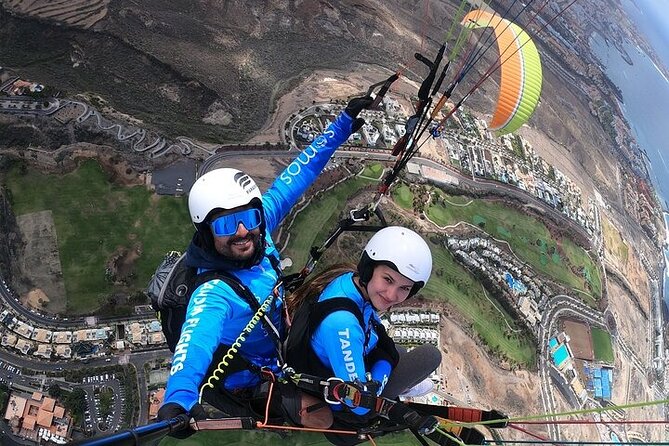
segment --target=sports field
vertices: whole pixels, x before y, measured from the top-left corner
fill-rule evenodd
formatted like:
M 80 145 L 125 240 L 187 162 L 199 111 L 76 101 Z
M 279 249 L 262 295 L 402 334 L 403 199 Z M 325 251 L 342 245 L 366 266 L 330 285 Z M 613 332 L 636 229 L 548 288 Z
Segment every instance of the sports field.
M 487 200 L 471 200 L 468 204 L 462 205 L 462 197 L 452 197 L 435 188 L 433 202 L 426 212 L 429 218 L 439 226 L 453 225 L 461 221 L 469 222 L 488 233 L 495 238 L 508 242 L 514 253 L 522 260 L 532 265 L 535 269 L 576 290 L 587 304 L 594 306 L 602 294 L 602 283 L 599 270 L 586 251 L 574 244 L 571 240 L 564 238 L 554 239 L 545 225 L 534 217 L 522 213 L 498 203 Z
M 570 338 L 569 345 L 575 358 L 591 361 L 595 359 L 591 330 L 589 325 L 580 321 L 568 320 L 564 320 L 564 330 Z
M 129 187 L 115 186 L 108 181 L 105 173 L 96 161 L 84 161 L 77 170 L 65 175 L 46 175 L 30 169 L 23 172 L 18 168 L 12 168 L 6 178 L 6 184 L 11 192 L 13 209 L 16 215 L 51 209 L 56 230 L 64 283 L 67 294 L 67 314 L 79 314 L 91 312 L 98 308 L 110 294 L 119 291 L 132 292 L 144 289 L 150 277 L 166 252 L 173 249 L 184 250 L 193 234 L 185 199 L 158 196 L 141 186 Z M 121 248 L 136 249 L 141 253 L 134 263 L 134 269 L 127 287 L 114 286 L 105 279 L 106 261 Z
M 615 359 L 614 355 L 612 342 L 610 334 L 606 331 L 592 326 L 591 331 L 595 359 L 612 365 Z

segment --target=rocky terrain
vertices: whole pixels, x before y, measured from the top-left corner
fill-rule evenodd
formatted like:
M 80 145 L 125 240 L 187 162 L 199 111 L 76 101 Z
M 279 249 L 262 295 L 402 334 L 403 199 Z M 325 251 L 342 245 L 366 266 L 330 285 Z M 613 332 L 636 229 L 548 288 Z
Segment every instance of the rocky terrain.
M 6 7 L 18 13 L 38 17 L 44 19 L 49 19 L 65 23 L 71 26 L 80 27 L 85 29 L 89 28 L 106 16 L 109 0 L 66 0 L 54 1 L 32 0 L 6 0 Z
M 425 69 L 412 58 L 415 50 L 431 56 L 443 38 L 459 3 L 455 0 L 417 3 L 402 0 L 284 1 L 234 0 L 215 2 L 203 0 L 184 2 L 175 1 L 89 0 L 66 1 L 0 0 L 0 64 L 23 78 L 34 80 L 61 91 L 61 97 L 71 97 L 115 114 L 154 133 L 175 137 L 181 135 L 216 143 L 251 141 L 256 144 L 277 141 L 280 121 L 313 100 L 347 97 L 364 90 L 365 86 L 400 68 L 405 76 L 401 94 L 408 96 Z M 516 20 L 527 24 L 542 54 L 544 78 L 541 101 L 528 125 L 519 131 L 537 150 L 539 154 L 579 184 L 585 198 L 601 195 L 625 226 L 625 209 L 619 184 L 620 172 L 633 169 L 591 106 L 590 97 L 582 90 L 585 81 L 599 95 L 609 90 L 600 73 L 593 73 L 592 55 L 583 51 L 578 60 L 559 51 L 554 34 L 539 30 L 529 9 Z M 81 142 L 113 147 L 119 144 L 106 134 L 85 128 L 58 125 L 45 118 L 28 122 L 4 115 L 0 120 L 0 147 L 13 154 L 30 145 L 51 151 L 58 166 L 67 158 L 67 146 Z M 564 35 L 582 52 L 589 32 L 595 29 L 617 42 L 635 37 L 622 31 L 625 23 L 602 18 L 597 22 L 577 20 L 578 26 Z M 480 116 L 491 112 L 499 88 L 495 74 L 467 102 L 466 106 Z M 458 99 L 493 61 L 497 51 L 489 51 L 456 90 L 453 99 Z M 154 162 L 117 146 L 135 168 L 142 169 Z M 565 22 L 554 22 L 560 30 L 586 11 L 576 6 L 565 14 Z M 508 7 L 508 0 L 494 3 L 501 11 Z M 549 7 L 542 15 L 550 18 L 557 10 Z M 639 234 L 631 228 L 624 236 Z M 483 32 L 471 39 L 485 39 Z M 588 0 L 597 5 L 603 0 Z M 615 10 L 615 0 L 608 3 Z
M 415 50 L 431 55 L 444 37 L 459 3 L 455 1 L 421 2 L 367 0 L 363 2 L 348 0 L 335 2 L 234 0 L 221 2 L 204 1 L 120 1 L 80 0 L 73 2 L 50 2 L 35 0 L 0 0 L 0 62 L 26 79 L 34 79 L 72 96 L 83 92 L 142 122 L 145 127 L 172 137 L 182 135 L 216 143 L 245 141 L 261 130 L 282 96 L 319 68 L 351 73 L 363 67 L 378 67 L 379 79 L 400 68 L 405 76 L 416 79 L 426 70 L 412 58 Z M 613 204 L 618 200 L 615 170 L 618 156 L 610 135 L 590 110 L 588 97 L 564 77 L 587 78 L 585 63 L 566 64 L 558 69 L 546 59 L 541 103 L 530 123 L 554 140 L 584 172 L 592 172 L 592 181 Z M 471 108 L 490 112 L 498 89 L 495 74 L 467 102 Z M 534 13 L 527 10 L 517 18 L 535 30 L 534 38 L 545 57 L 556 58 L 554 38 L 530 24 Z M 461 96 L 493 61 L 496 51 L 489 51 L 489 56 L 479 62 L 455 93 Z M 587 29 L 579 29 L 574 40 L 587 40 Z M 607 87 L 595 76 L 592 82 L 599 91 Z M 542 14 L 549 19 L 555 12 L 546 10 Z M 578 14 L 581 9 L 575 8 L 564 15 Z M 498 2 L 500 9 L 509 6 L 504 2 Z M 59 146 L 59 137 L 52 145 Z

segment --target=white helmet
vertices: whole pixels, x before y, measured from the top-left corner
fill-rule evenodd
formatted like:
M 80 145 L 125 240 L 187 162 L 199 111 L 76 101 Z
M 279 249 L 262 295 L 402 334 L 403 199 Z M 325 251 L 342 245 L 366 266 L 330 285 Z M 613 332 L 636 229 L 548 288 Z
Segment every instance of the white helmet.
M 380 230 L 367 242 L 358 266 L 358 272 L 362 283 L 366 286 L 372 276 L 373 270 L 377 263 L 387 264 L 404 276 L 415 283 L 409 295 L 413 295 L 425 285 L 430 276 L 432 268 L 432 256 L 428 245 L 420 235 L 409 229 L 397 226 L 390 226 Z
M 236 169 L 228 168 L 220 168 L 208 172 L 201 176 L 193 185 L 189 194 L 188 203 L 191 219 L 195 225 L 203 222 L 213 209 L 231 209 L 249 204 L 254 199 L 261 200 L 261 193 L 254 180 L 245 173 Z

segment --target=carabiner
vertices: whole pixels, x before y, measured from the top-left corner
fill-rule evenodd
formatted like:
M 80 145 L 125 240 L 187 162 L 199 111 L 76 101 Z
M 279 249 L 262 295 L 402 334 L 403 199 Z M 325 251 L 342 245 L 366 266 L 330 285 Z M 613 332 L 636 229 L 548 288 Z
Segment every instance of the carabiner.
M 331 377 L 326 380 L 326 384 L 324 387 L 323 393 L 324 397 L 324 401 L 330 404 L 341 404 L 341 401 L 331 399 L 331 396 L 333 396 L 331 386 L 336 383 L 337 384 L 343 384 L 344 380 L 340 378 L 336 377 Z

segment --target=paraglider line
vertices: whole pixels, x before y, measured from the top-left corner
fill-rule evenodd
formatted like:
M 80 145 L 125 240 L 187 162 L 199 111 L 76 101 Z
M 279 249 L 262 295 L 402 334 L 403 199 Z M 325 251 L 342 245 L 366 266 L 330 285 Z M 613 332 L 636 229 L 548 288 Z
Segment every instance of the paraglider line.
M 508 60 L 524 47 L 527 42 L 532 41 L 529 37 L 510 54 L 503 61 L 502 58 L 514 42 L 521 36 L 528 33 L 524 32 L 514 38 L 512 42 L 503 50 L 500 49 L 500 54 L 497 59 L 486 71 L 478 82 L 474 86 L 454 107 L 439 123 L 437 128 L 442 128 L 447 119 L 454 114 L 469 96 L 487 79 Z M 416 144 L 431 124 L 433 119 L 443 106 L 459 83 L 471 69 L 483 56 L 495 41 L 493 40 L 486 46 L 484 41 L 485 50 L 479 50 L 474 57 L 476 59 L 467 68 L 463 68 L 460 74 L 449 86 L 443 93 L 434 110 L 432 110 L 431 118 L 420 128 L 413 134 L 417 135 L 412 138 Z M 502 19 L 507 21 L 502 32 L 506 31 L 513 23 L 503 16 L 499 16 L 501 20 L 495 25 L 491 35 L 495 35 L 495 32 L 502 22 Z M 550 0 L 546 0 L 529 21 L 528 25 L 533 22 Z M 513 19 L 515 21 L 520 15 L 534 0 L 530 0 L 516 15 Z M 412 153 L 415 154 L 426 143 L 426 138 Z M 496 11 L 488 21 L 490 24 L 497 14 Z M 548 22 L 554 21 L 557 15 Z M 509 7 L 505 14 L 511 9 Z M 570 3 L 565 10 L 571 5 Z
M 506 15 L 517 1 L 515 0 L 504 13 L 499 16 L 495 11 L 488 20 L 487 29 L 496 17 L 499 17 L 499 21 L 485 39 L 482 45 L 478 50 L 474 52 L 472 56 L 466 59 L 467 63 L 456 77 L 453 83 L 458 84 L 481 59 L 485 55 L 496 40 L 494 36 L 498 34 L 498 27 L 505 21 L 503 29 L 499 33 L 504 33 L 516 20 L 535 0 L 529 0 L 512 19 L 507 19 Z M 532 21 L 547 4 L 549 0 L 546 0 L 544 4 L 533 17 Z M 500 51 L 500 55 L 499 60 L 509 47 L 507 47 L 504 51 Z
M 547 420 L 543 421 L 516 421 L 515 424 L 528 425 L 566 425 L 601 424 L 606 425 L 613 424 L 620 425 L 629 424 L 633 425 L 642 424 L 669 424 L 669 421 L 663 420 L 615 420 L 607 421 L 585 420 Z
M 522 432 L 536 439 L 541 440 L 543 441 L 541 442 L 549 442 L 549 440 L 537 434 L 531 432 L 512 423 L 509 423 L 507 426 Z
M 501 57 L 491 66 L 475 84 L 454 106 L 438 123 L 437 128 L 443 129 L 445 123 L 460 107 L 469 96 L 479 88 L 482 83 L 486 80 L 506 62 L 525 46 L 524 45 L 532 40 L 527 39 L 502 61 Z M 544 29 L 561 15 L 574 4 L 578 0 L 572 0 L 568 5 L 552 17 L 537 31 L 536 35 L 543 31 Z M 419 139 L 430 124 L 429 122 L 420 132 L 420 133 L 416 139 Z M 548 0 L 547 0 L 541 8 L 534 16 L 532 20 L 537 17 L 539 12 L 548 4 Z M 425 138 L 419 145 L 415 152 L 416 152 L 428 141 Z
M 488 445 L 503 444 L 543 444 L 566 445 L 638 445 L 638 442 L 625 442 L 621 441 L 609 442 L 584 441 L 580 440 L 574 441 L 561 441 L 551 440 L 547 441 L 529 440 L 502 440 L 495 439 L 493 440 L 484 440 L 484 444 Z M 669 445 L 669 442 L 653 442 L 650 444 L 657 446 L 664 446 Z

